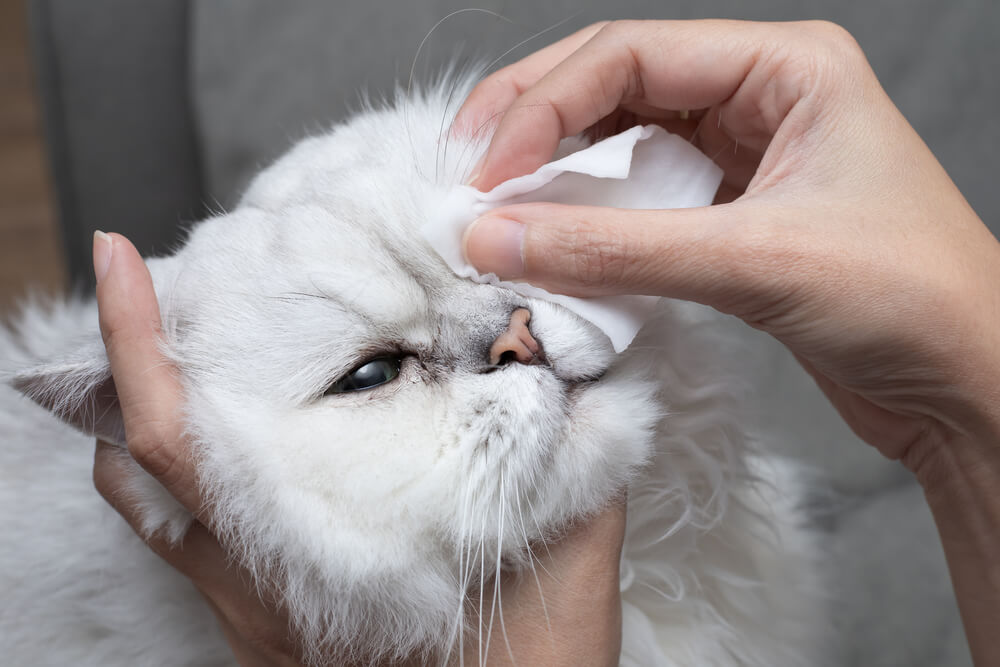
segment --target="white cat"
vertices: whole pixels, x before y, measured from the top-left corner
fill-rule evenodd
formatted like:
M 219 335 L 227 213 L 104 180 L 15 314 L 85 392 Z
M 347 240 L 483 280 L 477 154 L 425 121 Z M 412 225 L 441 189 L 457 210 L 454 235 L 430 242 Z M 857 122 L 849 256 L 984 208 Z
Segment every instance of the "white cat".
M 457 633 L 478 631 L 477 614 L 462 616 L 464 595 L 503 568 L 528 570 L 527 544 L 555 537 L 568 521 L 598 511 L 626 485 L 629 489 L 628 531 L 622 561 L 623 665 L 753 666 L 818 665 L 830 660 L 818 541 L 802 524 L 800 479 L 790 464 L 750 452 L 730 377 L 712 365 L 720 340 L 714 314 L 697 306 L 664 300 L 661 314 L 621 356 L 595 327 L 556 305 L 457 278 L 415 232 L 439 198 L 465 177 L 485 146 L 451 139 L 446 152 L 440 134 L 457 96 L 443 85 L 384 109 L 367 111 L 325 135 L 305 140 L 257 178 L 235 210 L 199 224 L 176 256 L 148 261 L 160 300 L 168 352 L 181 370 L 205 491 L 217 510 L 215 530 L 258 577 L 275 582 L 316 663 L 335 649 L 366 659 L 427 651 L 439 662 L 456 659 Z M 12 385 L 89 435 L 68 428 L 7 386 L 0 388 L 0 651 L 8 664 L 97 665 L 213 665 L 233 662 L 214 620 L 193 588 L 152 554 L 92 489 L 92 433 L 120 441 L 122 430 L 92 302 L 71 301 L 48 308 L 30 307 L 0 348 Z M 145 529 L 180 537 L 191 518 L 137 467 L 133 486 L 145 512 Z M 490 363 L 490 348 L 519 308 L 530 311 L 530 333 L 541 347 L 545 363 Z

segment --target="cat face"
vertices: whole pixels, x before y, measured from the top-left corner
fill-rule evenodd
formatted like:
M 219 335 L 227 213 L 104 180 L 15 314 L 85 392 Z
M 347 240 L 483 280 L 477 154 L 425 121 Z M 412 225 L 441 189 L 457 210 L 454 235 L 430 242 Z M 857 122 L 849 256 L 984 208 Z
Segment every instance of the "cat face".
M 224 541 L 258 577 L 276 586 L 309 645 L 351 649 L 359 655 L 406 654 L 416 649 L 444 650 L 463 626 L 464 593 L 502 566 L 523 566 L 526 546 L 609 502 L 645 459 L 658 411 L 638 354 L 615 356 L 609 341 L 597 328 L 558 306 L 457 278 L 416 233 L 448 186 L 458 183 L 483 149 L 482 143 L 439 137 L 446 97 L 433 94 L 391 110 L 368 112 L 327 135 L 307 140 L 257 178 L 235 211 L 200 224 L 177 256 L 151 264 L 163 314 L 168 350 L 180 369 L 187 394 L 187 413 L 205 491 Z M 490 365 L 489 349 L 520 307 L 530 311 L 529 329 L 544 351 L 545 363 Z

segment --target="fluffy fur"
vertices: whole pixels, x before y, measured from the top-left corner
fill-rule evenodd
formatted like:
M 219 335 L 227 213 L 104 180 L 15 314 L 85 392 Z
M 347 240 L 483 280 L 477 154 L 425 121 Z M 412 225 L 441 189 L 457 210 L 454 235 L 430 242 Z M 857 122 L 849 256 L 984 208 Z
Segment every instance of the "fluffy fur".
M 258 177 L 234 211 L 200 223 L 174 257 L 150 261 L 165 326 L 165 350 L 180 368 L 204 492 L 217 510 L 214 528 L 231 551 L 264 584 L 276 586 L 315 662 L 336 651 L 362 660 L 422 653 L 430 664 L 455 660 L 457 645 L 491 630 L 490 588 L 482 612 L 465 603 L 502 568 L 533 576 L 529 545 L 556 538 L 567 523 L 598 511 L 627 485 L 630 499 L 622 573 L 624 617 L 623 665 L 819 665 L 831 659 L 816 540 L 801 524 L 799 475 L 789 463 L 750 451 L 730 377 L 712 366 L 715 315 L 694 305 L 663 301 L 662 314 L 617 358 L 600 331 L 559 307 L 456 278 L 414 232 L 446 188 L 463 179 L 484 148 L 483 139 L 459 140 L 441 135 L 467 82 L 401 98 L 394 106 L 365 112 L 323 136 L 307 139 Z M 0 453 L 0 596 L 0 645 L 13 664 L 226 664 L 227 648 L 197 593 L 145 549 L 90 488 L 91 442 L 4 386 L 0 395 L 0 425 L 6 437 Z M 92 302 L 29 307 L 0 345 L 12 385 L 87 434 L 123 439 Z M 487 368 L 487 351 L 517 306 L 531 309 L 531 331 L 543 346 L 549 365 Z M 135 466 L 131 491 L 144 510 L 146 531 L 181 537 L 191 518 Z M 323 395 L 332 382 L 371 357 L 401 355 L 401 375 L 391 383 L 356 394 Z M 500 633 L 499 609 L 491 631 Z

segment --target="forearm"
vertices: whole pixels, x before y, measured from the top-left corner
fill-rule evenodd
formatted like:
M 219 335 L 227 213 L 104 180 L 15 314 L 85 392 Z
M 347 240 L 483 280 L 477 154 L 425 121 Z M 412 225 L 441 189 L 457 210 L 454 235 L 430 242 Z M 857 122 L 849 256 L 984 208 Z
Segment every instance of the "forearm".
M 976 665 L 1000 665 L 1000 427 L 988 433 L 980 433 L 977 437 L 956 439 L 939 448 L 919 475 L 940 534 L 972 656 Z

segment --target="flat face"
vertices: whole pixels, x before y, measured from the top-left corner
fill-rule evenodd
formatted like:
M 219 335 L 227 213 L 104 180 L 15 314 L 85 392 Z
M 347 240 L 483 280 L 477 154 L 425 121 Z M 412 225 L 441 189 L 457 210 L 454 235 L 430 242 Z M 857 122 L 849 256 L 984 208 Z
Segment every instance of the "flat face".
M 327 636 L 353 637 L 376 648 L 390 641 L 414 646 L 451 640 L 459 627 L 465 590 L 492 575 L 502 562 L 523 563 L 526 544 L 605 503 L 644 460 L 658 411 L 640 354 L 614 355 L 608 340 L 593 326 L 558 306 L 457 278 L 415 232 L 448 187 L 459 183 L 483 147 L 438 138 L 444 106 L 432 96 L 394 111 L 370 112 L 329 134 L 305 141 L 258 178 L 235 211 L 198 225 L 185 248 L 155 271 L 172 353 L 180 365 L 189 393 L 189 417 L 209 492 L 225 508 L 220 528 L 260 576 L 276 579 L 297 619 L 332 619 L 327 627 L 312 625 L 317 645 Z M 522 307 L 530 312 L 530 332 L 544 350 L 545 363 L 490 365 L 489 348 Z

